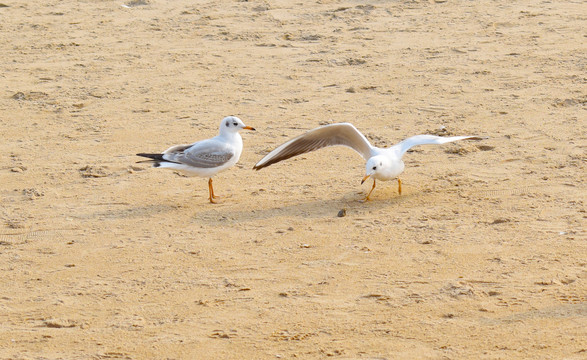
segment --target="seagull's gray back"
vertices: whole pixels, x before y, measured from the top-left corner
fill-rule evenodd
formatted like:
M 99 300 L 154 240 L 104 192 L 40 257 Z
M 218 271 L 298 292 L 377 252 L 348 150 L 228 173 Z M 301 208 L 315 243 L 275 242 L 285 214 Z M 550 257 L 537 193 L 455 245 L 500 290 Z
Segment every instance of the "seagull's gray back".
M 211 139 L 205 140 L 189 145 L 182 145 L 173 147 L 164 152 L 164 158 L 171 161 L 198 168 L 213 168 L 223 166 L 236 156 L 236 149 L 232 146 L 224 142 L 217 140 L 217 138 L 213 138 Z

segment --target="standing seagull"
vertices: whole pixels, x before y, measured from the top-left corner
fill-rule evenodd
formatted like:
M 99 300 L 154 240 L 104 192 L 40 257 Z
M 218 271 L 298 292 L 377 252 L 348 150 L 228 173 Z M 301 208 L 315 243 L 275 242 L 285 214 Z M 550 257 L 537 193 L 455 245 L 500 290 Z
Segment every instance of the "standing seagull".
M 351 123 L 339 123 L 318 127 L 283 144 L 271 152 L 258 162 L 252 169 L 258 170 L 289 158 L 329 146 L 340 145 L 350 147 L 361 155 L 366 161 L 366 174 L 362 179 L 361 184 L 371 176 L 373 180 L 373 186 L 364 201 L 369 201 L 377 180 L 385 181 L 397 178 L 398 182 L 398 191 L 401 196 L 401 181 L 398 176 L 404 171 L 403 156 L 412 146 L 428 144 L 440 144 L 467 139 L 481 140 L 482 138 L 475 136 L 442 137 L 431 135 L 416 135 L 386 149 L 372 146 L 362 133 L 360 133 Z
M 230 116 L 223 119 L 220 124 L 219 135 L 212 138 L 185 145 L 175 145 L 160 154 L 140 153 L 135 155 L 151 159 L 139 162 L 151 162 L 154 167 L 166 168 L 179 171 L 188 176 L 208 177 L 209 195 L 209 199 L 211 203 L 216 203 L 212 183 L 212 176 L 235 165 L 238 161 L 242 152 L 243 146 L 242 138 L 239 133 L 240 129 L 255 130 L 253 127 L 247 126 L 238 117 Z

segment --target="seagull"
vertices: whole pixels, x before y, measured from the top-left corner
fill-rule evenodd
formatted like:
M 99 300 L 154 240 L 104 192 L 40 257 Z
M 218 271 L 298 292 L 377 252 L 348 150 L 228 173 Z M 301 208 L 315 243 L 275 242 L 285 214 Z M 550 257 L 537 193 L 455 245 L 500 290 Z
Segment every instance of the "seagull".
M 161 153 L 138 153 L 137 156 L 145 157 L 151 159 L 138 162 L 151 162 L 155 168 L 165 168 L 179 171 L 188 176 L 208 177 L 209 199 L 210 203 L 216 203 L 215 199 L 219 197 L 214 194 L 212 183 L 212 177 L 218 173 L 231 167 L 237 163 L 242 152 L 243 146 L 242 138 L 239 133 L 240 129 L 255 130 L 254 127 L 246 126 L 241 119 L 235 116 L 228 116 L 221 121 L 219 129 L 219 135 L 212 138 L 189 144 L 173 146 Z
M 442 144 L 466 139 L 479 140 L 484 139 L 477 136 L 465 136 L 443 137 L 431 135 L 417 135 L 406 139 L 395 145 L 385 149 L 372 146 L 365 136 L 349 123 L 337 123 L 318 127 L 286 142 L 269 153 L 252 168 L 258 170 L 289 158 L 329 146 L 340 145 L 350 147 L 361 155 L 366 160 L 366 174 L 361 181 L 362 185 L 369 177 L 373 178 L 373 186 L 364 200 L 369 202 L 371 194 L 375 188 L 377 180 L 387 181 L 398 178 L 398 192 L 401 196 L 401 181 L 399 176 L 404 170 L 403 156 L 412 146 L 430 144 Z

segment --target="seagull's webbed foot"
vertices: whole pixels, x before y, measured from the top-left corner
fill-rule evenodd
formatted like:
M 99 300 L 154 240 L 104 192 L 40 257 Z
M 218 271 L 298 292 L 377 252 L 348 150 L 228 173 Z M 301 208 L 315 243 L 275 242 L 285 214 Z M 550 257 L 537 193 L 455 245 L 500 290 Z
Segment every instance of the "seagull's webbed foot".
M 398 192 L 400 196 L 402 193 L 402 183 L 400 178 L 396 179 L 398 180 Z

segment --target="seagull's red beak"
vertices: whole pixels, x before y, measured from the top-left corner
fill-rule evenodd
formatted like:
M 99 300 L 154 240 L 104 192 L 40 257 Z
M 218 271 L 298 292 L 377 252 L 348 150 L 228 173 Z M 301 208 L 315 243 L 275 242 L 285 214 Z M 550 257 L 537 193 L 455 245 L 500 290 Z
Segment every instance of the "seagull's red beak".
M 252 127 L 248 126 L 244 126 L 246 127 L 243 127 L 243 129 L 255 131 L 256 129 Z

